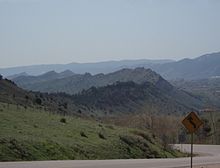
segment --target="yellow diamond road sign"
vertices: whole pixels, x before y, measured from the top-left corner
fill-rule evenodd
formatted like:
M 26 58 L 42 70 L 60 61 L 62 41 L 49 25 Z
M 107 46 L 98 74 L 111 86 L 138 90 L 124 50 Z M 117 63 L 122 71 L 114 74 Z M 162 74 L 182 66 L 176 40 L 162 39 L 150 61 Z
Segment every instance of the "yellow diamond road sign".
M 189 132 L 189 133 L 193 133 L 197 131 L 198 129 L 203 123 L 196 114 L 195 112 L 193 112 L 189 113 L 183 120 L 182 123 L 186 128 Z

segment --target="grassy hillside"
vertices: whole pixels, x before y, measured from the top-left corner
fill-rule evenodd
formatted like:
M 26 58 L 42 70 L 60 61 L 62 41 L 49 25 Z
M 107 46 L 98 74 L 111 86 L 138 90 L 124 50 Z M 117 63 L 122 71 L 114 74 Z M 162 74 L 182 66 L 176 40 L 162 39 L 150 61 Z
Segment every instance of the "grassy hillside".
M 54 113 L 56 113 L 70 115 L 86 116 L 83 114 L 79 114 L 78 111 L 83 111 L 80 106 L 78 108 L 70 97 L 70 96 L 65 95 L 64 97 L 62 94 L 56 94 L 50 95 L 46 93 L 33 92 L 29 92 L 18 87 L 12 81 L 5 79 L 1 79 L 0 82 L 0 102 L 8 103 L 22 106 L 25 108 L 32 107 L 39 109 L 45 109 Z
M 149 131 L 145 132 L 133 129 L 123 128 L 110 125 L 106 125 L 92 121 L 84 120 L 79 118 L 67 117 L 51 114 L 45 111 L 40 111 L 35 109 L 29 108 L 26 109 L 20 106 L 11 105 L 0 102 L 0 161 L 19 160 L 40 160 L 63 159 L 110 159 L 133 158 L 145 158 L 172 157 L 179 156 L 178 152 L 163 148 L 155 137 Z

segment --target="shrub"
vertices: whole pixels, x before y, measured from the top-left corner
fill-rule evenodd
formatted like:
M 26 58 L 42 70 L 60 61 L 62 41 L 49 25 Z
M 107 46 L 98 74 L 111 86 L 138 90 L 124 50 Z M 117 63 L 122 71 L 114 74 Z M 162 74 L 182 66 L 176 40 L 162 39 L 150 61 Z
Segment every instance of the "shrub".
M 64 103 L 63 106 L 66 110 L 68 107 L 68 103 Z
M 35 101 L 38 105 L 41 105 L 42 104 L 42 100 L 40 98 L 36 98 Z
M 103 133 L 99 132 L 98 134 L 99 138 L 104 139 L 106 139 L 105 135 Z
M 135 141 L 134 137 L 126 135 L 121 135 L 120 138 L 120 140 L 129 145 L 130 146 L 134 145 L 136 140 Z
M 114 126 L 110 125 L 108 125 L 105 127 L 113 130 L 115 130 Z
M 17 86 L 13 81 L 6 78 L 5 79 L 6 81 L 16 86 Z
M 30 96 L 26 95 L 25 96 L 26 101 L 28 101 L 29 97 Z
M 36 124 L 34 124 L 34 128 L 38 128 L 38 125 Z
M 85 137 L 88 138 L 88 137 L 82 130 L 80 133 L 81 137 Z
M 60 121 L 62 123 L 66 123 L 66 119 L 65 118 L 61 118 Z
M 145 133 L 146 132 L 136 131 L 132 131 L 133 134 L 139 136 L 152 143 L 154 143 L 154 142 L 149 134 Z
M 204 132 L 209 133 L 211 132 L 211 127 L 210 126 L 206 126 L 203 128 Z

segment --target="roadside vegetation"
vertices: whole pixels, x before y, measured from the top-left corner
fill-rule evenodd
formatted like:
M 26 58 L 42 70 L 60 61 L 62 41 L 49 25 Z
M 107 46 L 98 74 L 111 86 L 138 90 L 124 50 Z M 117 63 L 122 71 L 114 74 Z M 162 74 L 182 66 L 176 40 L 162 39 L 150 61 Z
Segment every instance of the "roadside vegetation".
M 165 149 L 169 144 L 182 143 L 190 143 L 190 135 L 184 127 L 181 122 L 185 116 L 179 115 L 180 116 L 168 115 L 157 115 L 150 113 L 146 113 L 144 114 L 129 115 L 118 118 L 119 117 L 106 117 L 102 119 L 105 123 L 118 125 L 124 127 L 135 128 L 143 130 L 151 130 L 161 141 Z M 203 122 L 203 124 L 195 134 L 194 139 L 194 143 L 201 144 L 216 144 L 220 145 L 220 111 L 209 113 L 211 112 L 200 112 L 199 116 Z

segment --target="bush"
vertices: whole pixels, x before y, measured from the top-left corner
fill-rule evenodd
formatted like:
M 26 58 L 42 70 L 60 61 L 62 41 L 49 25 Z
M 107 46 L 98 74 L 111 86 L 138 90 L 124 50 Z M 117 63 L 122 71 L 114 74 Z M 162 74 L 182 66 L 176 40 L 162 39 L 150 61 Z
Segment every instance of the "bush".
M 130 146 L 135 145 L 136 141 L 136 139 L 134 137 L 126 135 L 121 135 L 120 138 L 120 140 L 124 142 L 125 143 Z
M 29 97 L 30 96 L 26 95 L 25 96 L 26 101 L 28 101 Z
M 154 142 L 149 134 L 145 133 L 146 132 L 136 131 L 132 131 L 133 134 L 139 136 L 143 138 L 151 143 L 155 143 Z
M 113 130 L 115 130 L 114 126 L 112 125 L 108 125 L 105 127 Z
M 99 138 L 104 139 L 106 139 L 105 135 L 103 133 L 99 132 L 99 134 L 98 132 Z
M 34 124 L 34 128 L 38 128 L 38 125 L 36 124 Z
M 203 128 L 204 132 L 209 133 L 211 132 L 211 127 L 210 126 L 206 126 Z
M 36 98 L 35 101 L 38 105 L 41 105 L 42 104 L 42 100 L 40 98 Z
M 88 137 L 82 130 L 80 133 L 81 137 L 85 137 L 88 138 Z
M 62 123 L 66 123 L 66 119 L 65 118 L 61 118 L 60 121 Z
M 64 103 L 63 106 L 66 110 L 68 107 L 68 103 Z

